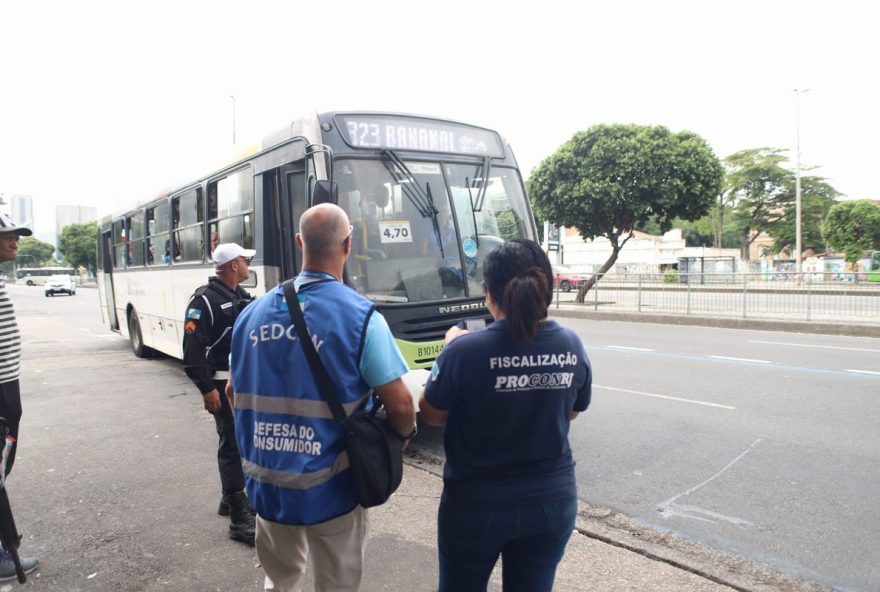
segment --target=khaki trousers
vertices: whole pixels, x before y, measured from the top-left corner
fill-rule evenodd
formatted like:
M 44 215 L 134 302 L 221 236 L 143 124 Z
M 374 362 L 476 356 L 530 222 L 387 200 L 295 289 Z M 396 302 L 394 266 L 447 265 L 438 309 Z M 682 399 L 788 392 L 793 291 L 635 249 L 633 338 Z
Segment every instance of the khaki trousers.
M 315 592 L 354 592 L 358 590 L 361 580 L 368 523 L 367 511 L 359 505 L 349 513 L 319 524 L 308 526 L 295 526 L 270 521 L 257 516 L 256 525 L 255 545 L 258 558 L 266 574 L 264 590 L 276 592 L 302 592 L 307 560 L 310 554 L 314 572 Z

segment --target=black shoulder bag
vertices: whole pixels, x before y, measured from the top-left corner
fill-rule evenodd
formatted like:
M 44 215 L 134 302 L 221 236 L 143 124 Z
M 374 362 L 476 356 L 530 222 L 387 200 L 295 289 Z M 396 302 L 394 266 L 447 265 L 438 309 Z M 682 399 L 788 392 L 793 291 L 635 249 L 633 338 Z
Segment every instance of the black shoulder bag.
M 398 487 L 402 478 L 402 449 L 403 439 L 390 424 L 387 417 L 377 415 L 375 410 L 369 413 L 357 408 L 347 417 L 336 390 L 308 334 L 305 322 L 292 279 L 283 283 L 284 296 L 300 342 L 322 396 L 327 403 L 336 421 L 344 421 L 345 446 L 348 454 L 351 473 L 360 505 L 366 508 L 380 505 L 386 502 Z

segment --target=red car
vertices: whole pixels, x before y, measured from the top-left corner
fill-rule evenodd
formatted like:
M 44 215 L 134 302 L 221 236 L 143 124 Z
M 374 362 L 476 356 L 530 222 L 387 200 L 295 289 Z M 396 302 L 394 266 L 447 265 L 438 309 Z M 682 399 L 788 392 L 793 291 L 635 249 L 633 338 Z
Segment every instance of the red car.
M 567 292 L 579 288 L 584 279 L 565 267 L 558 265 L 553 265 L 554 287 L 562 291 Z

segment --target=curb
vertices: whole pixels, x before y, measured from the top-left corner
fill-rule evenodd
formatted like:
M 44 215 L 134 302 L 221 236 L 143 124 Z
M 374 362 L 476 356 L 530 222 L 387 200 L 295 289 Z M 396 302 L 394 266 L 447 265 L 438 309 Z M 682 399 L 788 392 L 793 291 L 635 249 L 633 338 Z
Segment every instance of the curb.
M 551 307 L 548 312 L 550 316 L 596 320 L 694 326 L 802 333 L 880 338 L 880 325 L 876 324 L 838 323 L 823 323 L 819 322 L 752 319 L 650 313 L 585 310 L 569 306 Z

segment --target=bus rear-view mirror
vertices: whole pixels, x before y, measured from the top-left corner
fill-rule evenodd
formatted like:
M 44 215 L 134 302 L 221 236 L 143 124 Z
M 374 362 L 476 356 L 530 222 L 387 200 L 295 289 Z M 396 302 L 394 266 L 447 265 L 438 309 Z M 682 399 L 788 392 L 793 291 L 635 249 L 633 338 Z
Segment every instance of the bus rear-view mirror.
M 312 206 L 324 203 L 338 204 L 338 187 L 336 182 L 322 180 L 316 182 L 313 190 L 312 201 Z

